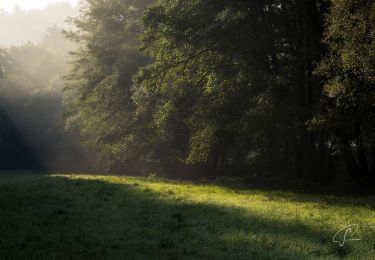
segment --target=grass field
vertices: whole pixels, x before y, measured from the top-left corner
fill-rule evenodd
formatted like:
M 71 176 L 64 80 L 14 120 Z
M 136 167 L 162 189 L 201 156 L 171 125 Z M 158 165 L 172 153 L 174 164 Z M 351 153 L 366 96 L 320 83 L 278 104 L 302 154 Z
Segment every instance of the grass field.
M 1 174 L 0 179 L 0 259 L 7 259 L 313 259 L 317 258 L 332 259 L 343 257 L 350 259 L 375 259 L 375 197 L 350 197 L 313 195 L 280 191 L 265 191 L 254 189 L 242 189 L 225 187 L 217 183 L 199 184 L 188 182 L 167 181 L 155 178 L 112 177 L 80 175 L 49 175 Z M 359 224 L 358 234 L 348 234 L 347 238 L 362 238 L 358 241 L 347 241 L 343 247 L 332 241 L 334 234 L 348 224 Z

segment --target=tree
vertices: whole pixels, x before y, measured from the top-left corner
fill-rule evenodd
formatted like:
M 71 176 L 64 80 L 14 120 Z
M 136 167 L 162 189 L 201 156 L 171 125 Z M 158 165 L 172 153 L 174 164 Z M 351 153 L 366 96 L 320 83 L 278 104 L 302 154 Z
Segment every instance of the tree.
M 5 73 L 5 69 L 7 62 L 4 52 L 4 51 L 0 49 L 0 79 L 4 77 Z
M 153 1 L 149 0 L 128 0 L 124 1 L 116 0 L 87 0 L 82 8 L 78 17 L 71 20 L 76 29 L 67 33 L 68 38 L 76 41 L 79 47 L 77 51 L 73 53 L 73 67 L 67 78 L 67 84 L 65 93 L 67 109 L 66 116 L 68 125 L 79 125 L 88 146 L 95 147 L 99 154 L 102 162 L 108 169 L 112 169 L 119 163 L 126 162 L 130 163 L 135 161 L 139 154 L 137 150 L 139 146 L 135 146 L 137 128 L 134 103 L 132 99 L 132 78 L 140 66 L 144 64 L 149 60 L 138 52 L 139 42 L 138 38 L 141 32 L 140 23 L 140 18 L 146 7 Z M 138 145 L 143 140 L 137 140 Z
M 314 63 L 318 61 L 323 48 L 321 42 L 323 27 L 323 18 L 327 8 L 324 1 L 219 1 L 215 0 L 195 1 L 160 0 L 147 11 L 144 20 L 145 32 L 142 39 L 144 53 L 152 57 L 153 63 L 143 68 L 138 74 L 135 95 L 138 108 L 149 121 L 154 136 L 159 136 L 153 140 L 153 154 L 168 161 L 172 158 L 189 164 L 210 163 L 213 171 L 227 168 L 233 170 L 235 166 L 242 165 L 249 171 L 252 165 L 261 162 L 261 169 L 269 172 L 292 171 L 298 174 L 305 173 L 311 175 L 316 174 L 319 168 L 317 156 L 320 152 L 326 158 L 326 140 L 319 143 L 316 133 L 307 131 L 306 122 L 314 115 L 321 93 L 321 82 L 312 74 Z
M 327 21 L 325 37 L 325 42 L 329 48 L 329 52 L 320 65 L 318 73 L 326 78 L 326 83 L 324 89 L 325 97 L 324 110 L 315 120 L 315 125 L 325 129 L 333 136 L 335 145 L 341 152 L 350 177 L 356 179 L 370 176 L 370 172 L 375 176 L 375 91 L 375 2 L 366 0 L 342 0 L 333 2 Z
M 68 53 L 76 49 L 75 43 L 66 39 L 63 29 L 55 25 L 56 26 L 48 27 L 43 40 L 41 44 L 42 47 L 46 50 L 53 53 L 56 56 L 64 56 L 61 58 L 66 58 Z

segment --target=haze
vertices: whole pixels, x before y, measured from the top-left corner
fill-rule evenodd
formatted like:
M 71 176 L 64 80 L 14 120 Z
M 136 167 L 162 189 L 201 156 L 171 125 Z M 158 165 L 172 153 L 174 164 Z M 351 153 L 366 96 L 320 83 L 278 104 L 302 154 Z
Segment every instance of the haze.
M 68 165 L 70 170 L 77 167 L 81 167 L 83 160 L 83 154 L 80 143 L 77 139 L 77 133 L 65 133 L 62 115 L 62 92 L 63 84 L 60 77 L 68 72 L 67 60 L 68 52 L 75 49 L 75 45 L 64 37 L 61 30 L 70 28 L 65 21 L 69 17 L 75 17 L 79 8 L 71 6 L 77 1 L 64 2 L 50 1 L 3 1 L 1 7 L 9 8 L 16 3 L 20 4 L 11 12 L 0 11 L 0 46 L 0 52 L 5 56 L 7 61 L 5 77 L 0 79 L 0 126 L 8 125 L 0 130 L 0 135 L 2 142 L 0 146 L 0 154 L 2 154 L 1 169 L 21 168 L 25 169 L 36 168 L 44 168 L 63 169 L 63 165 Z M 74 154 L 75 159 L 66 157 L 65 154 Z M 46 5 L 44 9 L 36 9 Z
M 75 6 L 78 4 L 79 0 L 67 0 L 63 1 L 59 0 L 12 0 L 3 0 L 1 1 L 0 2 L 0 8 L 5 10 L 10 13 L 17 5 L 21 8 L 26 10 L 29 9 L 41 9 L 46 8 L 49 4 L 53 3 L 62 2 L 69 3 L 73 6 Z
M 52 0 L 50 1 L 18 1 L 16 7 L 10 12 L 4 11 L 4 9 L 0 12 L 0 46 L 7 47 L 12 46 L 19 46 L 29 42 L 38 43 L 42 41 L 48 27 L 56 26 L 63 29 L 68 29 L 68 24 L 65 22 L 68 17 L 72 17 L 77 14 L 78 8 L 70 5 L 77 1 L 63 2 L 57 2 Z M 3 1 L 0 7 L 10 9 L 15 3 L 15 1 Z M 43 9 L 23 9 L 26 8 L 35 8 L 42 7 L 49 2 L 51 3 Z

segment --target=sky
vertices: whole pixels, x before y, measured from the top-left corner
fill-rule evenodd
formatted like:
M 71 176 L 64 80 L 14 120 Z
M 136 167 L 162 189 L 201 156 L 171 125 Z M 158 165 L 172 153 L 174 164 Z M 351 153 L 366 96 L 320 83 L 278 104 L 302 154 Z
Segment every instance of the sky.
M 48 4 L 52 3 L 61 2 L 67 2 L 72 3 L 70 4 L 74 6 L 80 1 L 78 0 L 0 0 L 0 9 L 4 9 L 8 12 L 12 12 L 13 9 L 15 5 L 19 5 L 22 9 L 41 9 L 45 8 Z

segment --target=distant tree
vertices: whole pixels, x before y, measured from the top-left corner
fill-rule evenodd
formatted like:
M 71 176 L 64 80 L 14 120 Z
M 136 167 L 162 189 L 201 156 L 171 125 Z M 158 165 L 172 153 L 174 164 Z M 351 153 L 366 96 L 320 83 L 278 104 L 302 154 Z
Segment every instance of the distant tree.
M 0 48 L 0 78 L 1 80 L 4 76 L 5 72 L 4 73 L 5 69 L 5 59 L 3 51 Z M 4 126 L 4 119 L 0 118 L 0 128 L 2 129 Z M 0 145 L 2 145 L 2 143 L 4 139 L 4 138 L 3 134 L 0 134 Z
M 65 132 L 62 114 L 62 94 L 63 82 L 59 76 L 67 73 L 66 57 L 67 53 L 62 48 L 59 52 L 58 42 L 53 52 L 44 46 L 29 43 L 18 47 L 13 46 L 4 50 L 2 58 L 6 58 L 6 77 L 0 80 L 0 138 L 2 142 L 0 149 L 1 156 L 0 169 L 24 169 L 46 166 L 50 169 L 63 170 L 76 169 L 84 165 L 85 161 L 83 149 L 79 144 L 80 140 L 76 133 Z M 60 39 L 65 42 L 65 38 Z
M 66 60 L 59 56 L 54 55 L 43 47 L 33 43 L 29 43 L 21 46 L 12 46 L 7 50 L 7 54 L 11 63 L 14 65 L 12 69 L 13 75 L 17 74 L 21 77 L 25 77 L 32 80 L 31 84 L 37 87 L 41 87 L 47 85 L 50 78 L 65 72 L 63 71 L 67 69 Z
M 55 25 L 56 26 L 48 27 L 43 40 L 40 45 L 46 50 L 53 53 L 55 55 L 59 55 L 65 57 L 67 57 L 69 52 L 75 50 L 76 46 L 74 42 L 70 41 L 65 37 L 64 33 L 64 29 L 59 27 Z
M 7 81 L 8 83 L 7 77 L 12 77 L 11 73 L 14 68 L 14 65 L 10 66 L 12 62 L 9 53 L 5 50 L 0 50 L 0 170 L 19 169 L 32 169 L 40 167 L 39 161 L 28 144 L 27 143 L 15 124 L 14 119 L 10 117 L 8 110 L 8 101 L 4 90 L 8 87 Z
M 7 62 L 4 51 L 1 48 L 0 50 L 0 78 L 3 78 L 5 73 L 5 70 Z
M 370 176 L 375 177 L 375 57 L 375 2 L 366 0 L 342 0 L 333 2 L 327 22 L 325 41 L 329 48 L 329 53 L 319 66 L 318 73 L 327 79 L 324 90 L 325 100 L 323 113 L 314 120 L 315 126 L 326 129 L 334 138 L 334 143 L 341 152 L 351 178 L 356 179 Z

